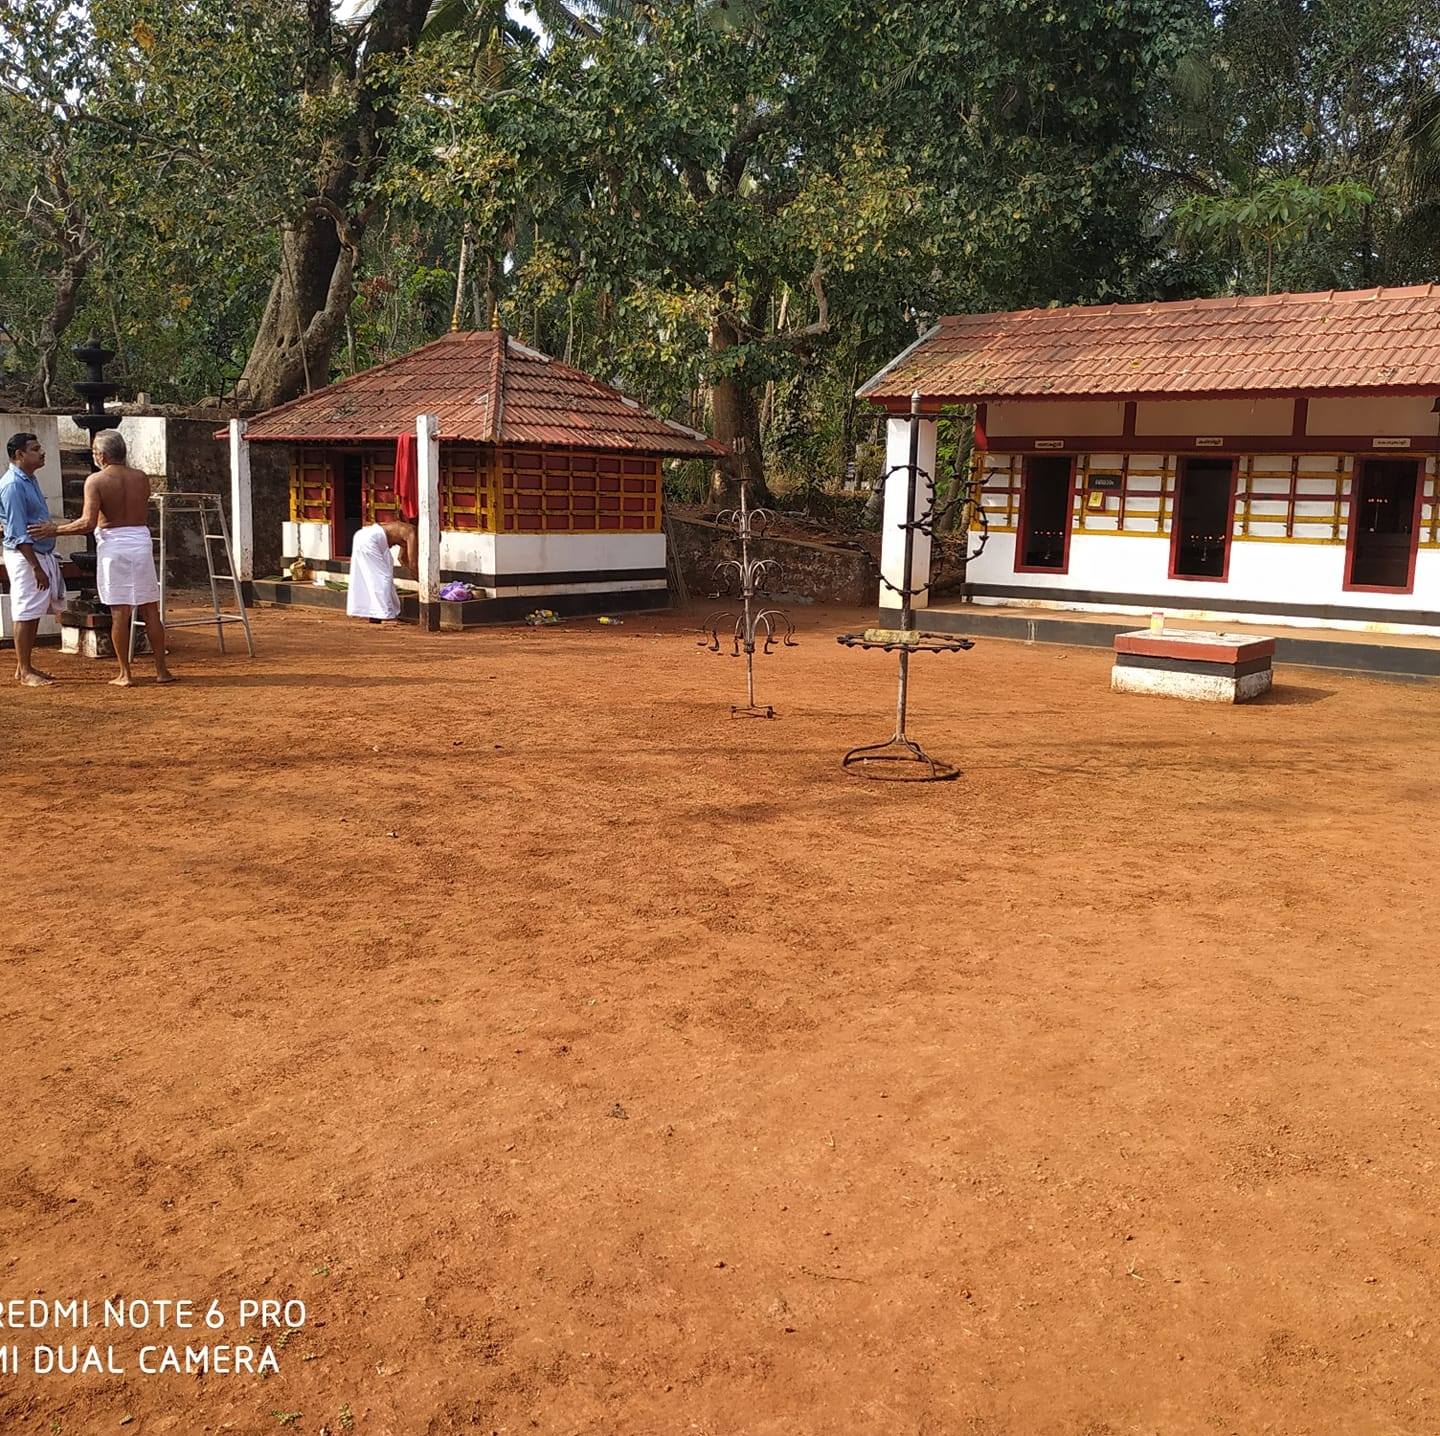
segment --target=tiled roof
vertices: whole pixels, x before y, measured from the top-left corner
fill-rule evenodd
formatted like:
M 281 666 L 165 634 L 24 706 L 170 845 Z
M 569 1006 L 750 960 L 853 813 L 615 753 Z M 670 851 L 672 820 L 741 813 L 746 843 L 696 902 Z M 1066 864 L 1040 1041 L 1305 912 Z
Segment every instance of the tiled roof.
M 251 441 L 329 441 L 390 440 L 414 431 L 417 414 L 437 414 L 441 439 L 509 445 L 569 446 L 683 457 L 723 454 L 723 447 L 681 424 L 652 415 L 635 400 L 573 368 L 492 331 L 454 332 L 407 354 L 253 417 L 246 428 Z
M 918 389 L 924 398 L 960 401 L 1037 397 L 1226 397 L 1331 393 L 1440 392 L 1440 285 L 1111 306 L 1054 308 L 948 317 L 861 388 L 861 396 L 894 405 Z

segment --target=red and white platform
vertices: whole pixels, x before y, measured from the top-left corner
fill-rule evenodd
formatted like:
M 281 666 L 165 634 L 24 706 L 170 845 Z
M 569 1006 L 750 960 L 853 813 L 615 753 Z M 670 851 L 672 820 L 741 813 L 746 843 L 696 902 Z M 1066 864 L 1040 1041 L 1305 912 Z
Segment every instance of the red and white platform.
M 1271 689 L 1275 641 L 1273 637 L 1231 633 L 1161 629 L 1117 634 L 1114 641 L 1115 660 L 1111 676 L 1112 691 L 1166 696 L 1198 701 L 1236 703 L 1250 700 Z

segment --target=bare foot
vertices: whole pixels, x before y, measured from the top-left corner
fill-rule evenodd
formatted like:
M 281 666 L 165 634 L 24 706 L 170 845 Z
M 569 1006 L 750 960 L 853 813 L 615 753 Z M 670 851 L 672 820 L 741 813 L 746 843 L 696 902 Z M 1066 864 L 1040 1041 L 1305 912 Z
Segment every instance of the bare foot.
M 50 686 L 55 682 L 52 678 L 37 671 L 33 670 L 24 674 L 17 674 L 17 681 L 24 686 L 35 687 Z
M 159 684 L 166 684 L 178 682 L 179 680 L 178 676 L 168 671 L 158 672 L 156 676 L 156 682 Z
M 130 675 L 121 675 L 109 681 L 111 686 L 127 687 L 136 686 L 135 681 Z

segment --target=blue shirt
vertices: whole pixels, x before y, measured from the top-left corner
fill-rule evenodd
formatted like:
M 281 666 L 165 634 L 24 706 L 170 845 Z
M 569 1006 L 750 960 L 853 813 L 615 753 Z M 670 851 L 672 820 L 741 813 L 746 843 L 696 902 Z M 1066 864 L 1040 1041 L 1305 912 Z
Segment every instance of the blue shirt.
M 15 549 L 24 543 L 32 543 L 35 553 L 49 553 L 55 550 L 55 540 L 51 538 L 32 540 L 28 533 L 28 524 L 49 521 L 51 516 L 38 480 L 26 474 L 13 464 L 0 480 L 0 523 L 3 527 L 3 548 Z

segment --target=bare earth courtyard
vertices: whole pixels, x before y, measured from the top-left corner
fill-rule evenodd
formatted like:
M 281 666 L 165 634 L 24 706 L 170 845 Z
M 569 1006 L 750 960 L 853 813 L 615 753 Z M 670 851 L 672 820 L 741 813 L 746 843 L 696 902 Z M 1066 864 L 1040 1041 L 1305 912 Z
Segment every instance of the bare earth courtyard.
M 695 647 L 694 621 L 673 615 L 433 637 L 301 613 L 259 613 L 257 661 L 219 656 L 201 630 L 175 636 L 176 688 L 109 689 L 110 666 L 44 653 L 64 684 L 44 693 L 0 687 L 7 817 L 0 1171 L 0 1344 L 22 1367 L 0 1377 L 0 1432 L 9 1433 L 552 1433 L 982 1433 L 1426 1433 L 1438 1430 L 1440 895 L 1436 864 L 1440 688 L 1280 668 L 1273 699 L 1236 709 L 1110 695 L 1106 653 L 994 642 L 914 663 L 913 731 L 965 771 L 960 783 L 903 789 L 845 777 L 839 755 L 890 731 L 894 658 L 839 650 L 833 637 L 864 616 L 807 611 L 797 649 L 758 660 L 760 695 L 782 713 L 775 723 L 730 721 L 742 669 Z M 266 1344 L 240 1301 L 304 1302 L 304 1324 L 268 1329 L 276 1372 L 143 1373 L 141 1347 Z M 224 1329 L 103 1329 L 105 1299 L 215 1301 Z M 90 1301 L 88 1330 L 15 1329 L 13 1301 Z M 106 1348 L 123 1374 L 34 1372 L 40 1344 Z

